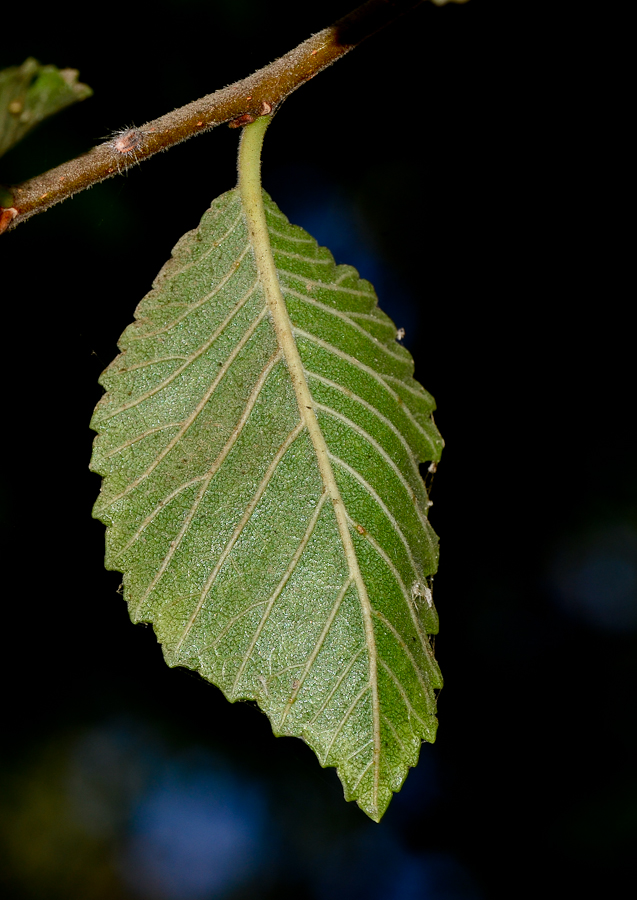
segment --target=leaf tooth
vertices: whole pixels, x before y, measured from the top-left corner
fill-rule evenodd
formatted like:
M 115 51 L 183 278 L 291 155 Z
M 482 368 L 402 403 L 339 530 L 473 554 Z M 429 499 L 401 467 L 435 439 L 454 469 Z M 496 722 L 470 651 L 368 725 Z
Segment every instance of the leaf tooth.
M 401 378 L 391 373 L 385 376 L 387 380 L 393 384 L 404 402 L 407 393 L 417 403 L 413 408 L 414 414 L 425 421 L 429 419 L 432 412 L 436 407 L 434 399 L 413 377 L 408 376 Z

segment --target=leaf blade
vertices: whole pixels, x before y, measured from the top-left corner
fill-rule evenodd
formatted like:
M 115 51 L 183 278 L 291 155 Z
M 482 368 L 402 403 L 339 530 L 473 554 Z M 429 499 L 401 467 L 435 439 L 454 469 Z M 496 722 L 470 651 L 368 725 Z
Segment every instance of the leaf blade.
M 377 821 L 417 757 L 421 740 L 435 736 L 435 691 L 442 684 L 427 635 L 438 631 L 434 606 L 415 600 L 427 597 L 426 580 L 437 564 L 437 542 L 427 520 L 428 501 L 417 463 L 439 457 L 442 443 L 430 419 L 433 399 L 411 380 L 412 358 L 394 340 L 385 314 L 376 314 L 374 290 L 349 267 L 336 267 L 330 255 L 265 199 L 272 253 L 285 302 L 285 313 L 305 382 L 302 391 L 294 381 L 291 351 L 279 337 L 238 191 L 217 199 L 197 230 L 182 238 L 121 341 L 122 352 L 101 379 L 108 391 L 96 409 L 92 426 L 98 430 L 92 467 L 105 477 L 95 514 L 108 524 L 107 567 L 124 571 L 126 595 L 134 621 L 152 621 L 169 665 L 187 665 L 220 686 L 229 699 L 254 698 L 269 715 L 275 733 L 302 736 L 317 753 L 322 765 L 336 765 L 347 795 Z M 312 408 L 304 415 L 299 396 Z M 315 435 L 307 424 L 313 415 Z
M 22 65 L 8 68 L 0 71 L 0 156 L 21 140 L 28 132 L 46 118 L 79 101 L 90 97 L 93 93 L 90 87 L 78 81 L 78 71 L 73 69 L 59 69 L 52 65 L 42 65 L 33 58 L 28 58 Z

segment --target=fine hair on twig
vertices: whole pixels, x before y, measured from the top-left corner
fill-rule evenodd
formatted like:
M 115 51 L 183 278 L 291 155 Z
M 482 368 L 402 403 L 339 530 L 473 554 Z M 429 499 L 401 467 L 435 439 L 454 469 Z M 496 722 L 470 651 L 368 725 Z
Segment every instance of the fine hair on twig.
M 132 157 L 134 162 L 139 162 L 137 152 L 141 147 L 146 133 L 133 125 L 112 132 L 108 137 L 108 143 L 118 156 L 124 158 L 130 161 Z M 117 171 L 121 171 L 119 165 Z

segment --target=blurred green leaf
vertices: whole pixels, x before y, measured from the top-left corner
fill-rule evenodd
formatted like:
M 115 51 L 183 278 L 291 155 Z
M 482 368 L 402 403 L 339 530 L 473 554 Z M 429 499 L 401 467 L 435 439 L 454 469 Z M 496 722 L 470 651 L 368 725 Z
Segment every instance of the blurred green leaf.
M 22 139 L 30 130 L 46 118 L 58 112 L 68 106 L 92 95 L 91 87 L 77 81 L 79 73 L 73 69 L 59 69 L 52 65 L 42 65 L 35 59 L 29 58 L 20 66 L 8 68 L 0 71 L 0 156 Z

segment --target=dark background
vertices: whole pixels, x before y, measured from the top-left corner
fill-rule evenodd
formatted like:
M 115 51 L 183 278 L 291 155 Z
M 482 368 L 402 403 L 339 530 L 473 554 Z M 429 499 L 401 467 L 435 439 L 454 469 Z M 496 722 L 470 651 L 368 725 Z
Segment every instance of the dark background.
M 435 395 L 446 448 L 433 486 L 431 520 L 441 539 L 441 563 L 434 590 L 442 628 L 435 647 L 446 682 L 439 701 L 440 730 L 379 826 L 344 801 L 334 770 L 323 770 L 300 740 L 274 740 L 266 718 L 249 704 L 228 705 L 219 691 L 183 670 L 167 669 L 151 628 L 132 627 L 118 589 L 120 575 L 103 571 L 103 526 L 89 514 L 100 483 L 87 469 L 92 437 L 87 424 L 101 391 L 96 379 L 116 353 L 116 341 L 179 237 L 197 224 L 213 197 L 234 186 L 237 133 L 222 126 L 33 219 L 0 240 L 0 292 L 4 322 L 2 517 L 3 649 L 1 887 L 6 898 L 198 900 L 255 898 L 415 900 L 617 896 L 637 839 L 635 688 L 637 677 L 637 493 L 633 329 L 625 318 L 630 296 L 618 275 L 626 244 L 614 229 L 609 203 L 621 179 L 621 155 L 597 153 L 608 132 L 601 72 L 607 29 L 620 26 L 581 6 L 471 2 L 460 7 L 424 5 L 300 89 L 282 107 L 265 140 L 263 182 L 285 213 L 376 285 L 381 305 L 406 332 L 419 380 Z M 42 126 L 0 162 L 0 182 L 15 183 L 81 153 L 117 128 L 146 121 L 248 74 L 350 10 L 350 2 L 263 3 L 256 0 L 162 1 L 140 13 L 120 5 L 97 12 L 73 2 L 1 22 L 0 66 L 18 65 L 28 56 L 78 70 L 96 95 Z

